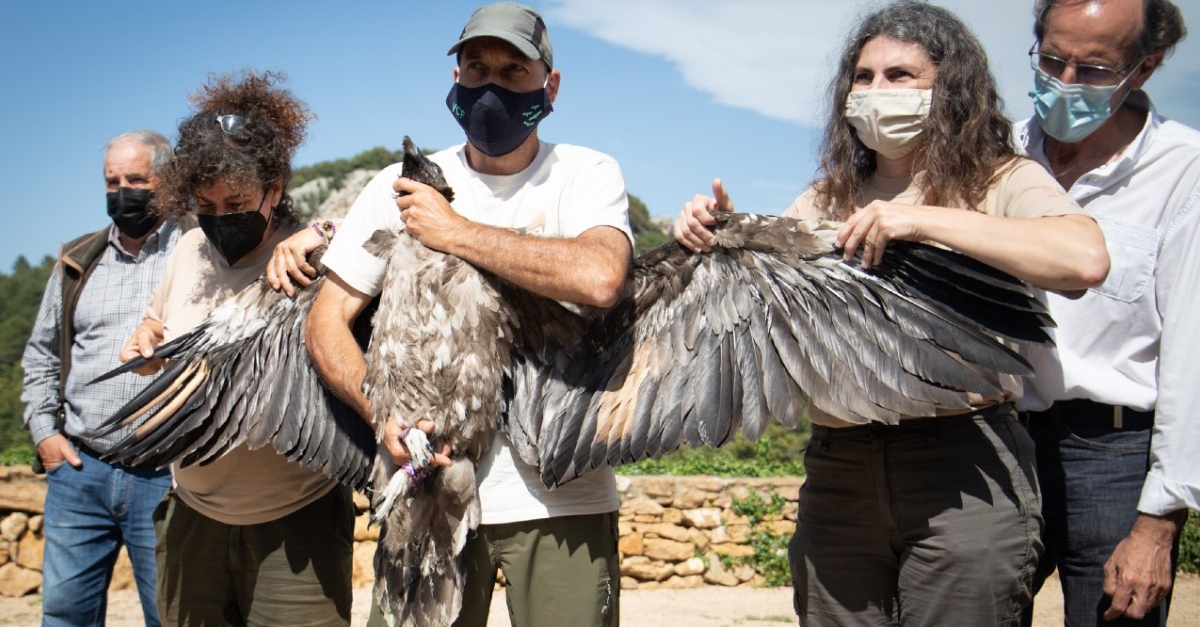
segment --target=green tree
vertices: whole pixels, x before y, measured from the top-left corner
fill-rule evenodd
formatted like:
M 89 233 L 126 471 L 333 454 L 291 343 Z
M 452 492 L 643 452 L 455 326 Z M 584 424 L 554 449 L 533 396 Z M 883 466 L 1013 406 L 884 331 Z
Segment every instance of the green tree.
M 636 196 L 629 194 L 629 217 L 631 229 L 635 239 L 635 255 L 639 255 L 655 248 L 668 241 L 670 237 L 660 226 L 653 221 L 645 204 Z
M 0 292 L 6 296 L 0 303 L 0 451 L 16 447 L 25 450 L 29 449 L 29 436 L 23 427 L 21 398 L 22 374 L 20 360 L 29 337 L 54 261 L 53 257 L 45 256 L 40 264 L 33 267 L 23 255 L 14 264 L 12 274 L 0 273 Z M 24 455 L 17 458 L 22 459 L 29 457 Z

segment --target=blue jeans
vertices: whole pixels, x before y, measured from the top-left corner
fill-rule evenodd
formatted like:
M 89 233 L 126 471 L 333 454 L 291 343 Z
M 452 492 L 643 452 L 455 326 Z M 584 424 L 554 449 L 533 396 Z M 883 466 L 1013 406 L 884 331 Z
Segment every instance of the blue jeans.
M 1149 464 L 1151 429 L 1132 430 L 1095 427 L 1072 427 L 1035 414 L 1027 424 L 1036 447 L 1037 471 L 1042 493 L 1045 552 L 1035 577 L 1035 588 L 1040 588 L 1045 579 L 1057 569 L 1064 594 L 1065 625 L 1069 627 L 1096 626 L 1165 626 L 1170 598 L 1140 621 L 1124 618 L 1114 621 L 1104 621 L 1102 615 L 1112 602 L 1103 592 L 1103 567 L 1118 543 L 1127 536 L 1137 515 L 1137 505 Z M 1177 559 L 1178 539 L 1172 554 L 1173 565 Z
M 45 502 L 43 576 L 43 626 L 105 625 L 107 590 L 121 545 L 125 544 L 133 567 L 146 625 L 156 627 L 160 624 L 155 604 L 155 537 L 152 514 L 171 482 L 170 471 L 113 466 L 81 450 L 82 467 L 77 469 L 65 462 L 47 473 L 48 488 Z

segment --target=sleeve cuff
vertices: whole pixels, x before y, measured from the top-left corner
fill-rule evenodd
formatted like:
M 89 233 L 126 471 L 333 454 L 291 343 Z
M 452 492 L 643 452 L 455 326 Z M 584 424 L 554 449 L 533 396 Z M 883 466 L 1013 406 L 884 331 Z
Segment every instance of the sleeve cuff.
M 1152 515 L 1163 516 L 1182 509 L 1200 509 L 1200 487 L 1192 486 L 1169 480 L 1152 472 L 1146 476 L 1137 508 L 1139 512 Z
M 55 421 L 53 416 L 47 417 L 41 416 L 30 420 L 29 428 L 35 446 L 45 439 L 58 433 L 55 427 Z

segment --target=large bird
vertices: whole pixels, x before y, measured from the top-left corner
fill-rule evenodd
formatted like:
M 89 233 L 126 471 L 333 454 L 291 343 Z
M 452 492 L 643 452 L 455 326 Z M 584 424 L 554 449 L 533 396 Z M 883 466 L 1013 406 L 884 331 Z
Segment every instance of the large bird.
M 635 259 L 620 303 L 606 311 L 564 304 L 532 294 L 454 257 L 427 248 L 402 231 L 375 233 L 366 248 L 388 261 L 389 272 L 372 321 L 364 386 L 377 436 L 389 415 L 410 424 L 427 417 L 436 424 L 431 440 L 451 443 L 452 466 L 431 471 L 421 463 L 424 434 L 414 428 L 406 437 L 418 464 L 399 469 L 387 454 L 374 455 L 373 510 L 382 527 L 376 559 L 376 594 L 392 625 L 450 625 L 460 608 L 464 573 L 459 560 L 467 535 L 480 521 L 474 466 L 498 428 L 551 488 L 591 470 L 657 456 L 683 446 L 721 446 L 739 432 L 755 440 L 772 417 L 793 428 L 809 404 L 849 421 L 896 423 L 901 417 L 970 410 L 969 394 L 1000 395 L 1003 375 L 1031 375 L 1029 364 L 997 338 L 1028 344 L 1048 343 L 1046 310 L 1019 280 L 956 253 L 923 244 L 892 242 L 882 264 L 868 271 L 842 259 L 833 242 L 838 224 L 739 214 L 719 214 L 712 254 L 694 254 L 672 242 Z M 303 348 L 303 323 L 320 279 L 293 299 L 271 290 L 264 280 L 250 286 L 191 332 L 159 348 L 156 356 L 172 359 L 166 372 L 110 420 L 113 427 L 142 422 L 109 456 L 115 460 L 147 464 L 204 463 L 238 445 L 265 446 L 348 484 L 363 488 L 375 449 L 369 427 L 321 386 Z M 404 138 L 404 174 L 452 196 L 438 168 Z

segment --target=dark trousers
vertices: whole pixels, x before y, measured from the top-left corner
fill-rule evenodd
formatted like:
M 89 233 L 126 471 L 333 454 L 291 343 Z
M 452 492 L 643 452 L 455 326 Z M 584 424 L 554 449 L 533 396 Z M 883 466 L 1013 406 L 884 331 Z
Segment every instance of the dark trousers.
M 1141 621 L 1125 618 L 1105 622 L 1102 617 L 1112 600 L 1103 593 L 1103 567 L 1118 543 L 1127 536 L 1137 515 L 1137 505 L 1148 468 L 1153 414 L 1123 410 L 1120 428 L 1114 427 L 1113 406 L 1080 401 L 1058 403 L 1047 412 L 1034 412 L 1021 416 L 1035 443 L 1038 476 L 1046 525 L 1043 540 L 1046 548 L 1035 578 L 1035 591 L 1057 569 L 1063 590 L 1066 627 L 1101 626 L 1165 626 L 1170 597 Z M 1172 554 L 1173 566 L 1177 559 L 1178 538 Z M 1031 624 L 1032 607 L 1024 624 Z
M 797 610 L 802 626 L 1015 626 L 1032 597 L 1031 581 L 1041 547 L 1041 520 L 1033 467 L 1033 445 L 1024 429 L 1017 424 L 1010 406 L 985 409 L 975 416 L 906 420 L 896 427 L 878 424 L 836 429 L 816 427 L 804 462 L 808 475 L 801 492 L 799 521 L 789 549 Z
M 232 525 L 213 520 L 191 509 L 171 491 L 155 511 L 158 575 L 158 608 L 165 625 L 252 627 L 348 627 L 350 623 L 354 509 L 350 489 L 337 485 L 327 494 L 299 510 L 275 520 L 251 525 Z

